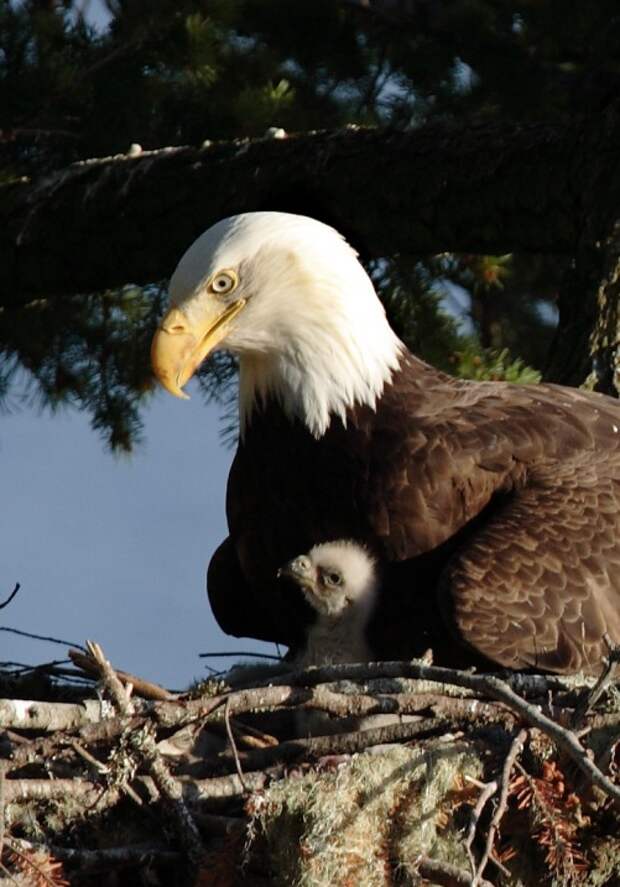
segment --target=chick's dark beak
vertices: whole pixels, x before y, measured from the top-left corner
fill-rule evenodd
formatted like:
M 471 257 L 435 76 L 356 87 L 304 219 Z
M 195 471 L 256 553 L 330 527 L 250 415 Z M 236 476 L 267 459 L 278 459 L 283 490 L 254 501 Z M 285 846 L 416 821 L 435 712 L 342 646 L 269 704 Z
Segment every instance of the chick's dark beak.
M 313 586 L 313 570 L 311 560 L 307 557 L 303 555 L 295 558 L 283 565 L 277 572 L 277 578 L 289 578 L 301 585 Z

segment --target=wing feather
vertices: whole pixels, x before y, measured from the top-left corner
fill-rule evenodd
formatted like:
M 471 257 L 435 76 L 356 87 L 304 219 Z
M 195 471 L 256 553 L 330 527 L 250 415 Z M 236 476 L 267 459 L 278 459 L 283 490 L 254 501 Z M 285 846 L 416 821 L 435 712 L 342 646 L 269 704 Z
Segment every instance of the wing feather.
M 376 406 L 351 409 L 345 423 L 336 418 L 319 441 L 302 426 L 288 420 L 274 401 L 256 411 L 231 467 L 227 504 L 230 532 L 225 552 L 216 554 L 208 581 L 217 618 L 230 632 L 280 640 L 300 636 L 306 616 L 298 601 L 285 598 L 275 578 L 277 568 L 285 561 L 320 542 L 351 537 L 368 546 L 387 566 L 433 556 L 421 587 L 414 567 L 408 583 L 385 591 L 393 596 L 379 612 L 378 639 L 386 650 L 407 608 L 404 596 L 434 596 L 439 587 L 443 616 L 468 646 L 496 662 L 513 667 L 533 665 L 559 671 L 596 667 L 604 651 L 605 635 L 620 643 L 620 404 L 605 396 L 554 386 L 517 386 L 500 383 L 471 383 L 449 379 L 409 355 Z M 410 625 L 412 650 L 430 626 Z

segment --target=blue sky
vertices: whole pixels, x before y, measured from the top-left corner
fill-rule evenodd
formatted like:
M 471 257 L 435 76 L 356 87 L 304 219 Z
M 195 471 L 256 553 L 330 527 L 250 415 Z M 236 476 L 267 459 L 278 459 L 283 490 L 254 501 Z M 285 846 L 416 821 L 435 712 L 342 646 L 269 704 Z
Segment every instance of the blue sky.
M 260 650 L 273 654 L 274 646 L 226 637 L 213 621 L 205 591 L 205 569 L 212 552 L 226 534 L 224 503 L 226 478 L 233 453 L 220 442 L 217 408 L 205 406 L 196 390 L 189 402 L 178 401 L 161 391 L 145 413 L 145 443 L 129 458 L 112 456 L 90 428 L 86 415 L 67 411 L 56 415 L 27 411 L 0 417 L 0 480 L 3 504 L 0 527 L 3 544 L 0 554 L 0 598 L 4 600 L 18 580 L 22 586 L 18 596 L 0 614 L 0 624 L 83 643 L 86 638 L 99 641 L 114 665 L 170 687 L 182 687 L 207 673 L 198 652 L 233 650 Z M 2 660 L 35 664 L 64 656 L 64 648 L 2 633 Z
M 161 391 L 145 413 L 145 443 L 130 459 L 113 457 L 90 428 L 86 415 L 68 411 L 55 415 L 29 410 L 0 416 L 0 485 L 3 507 L 0 519 L 0 600 L 4 600 L 19 580 L 22 589 L 9 606 L 0 612 L 0 625 L 83 643 L 86 638 L 97 640 L 116 666 L 171 687 L 185 687 L 193 678 L 206 676 L 205 662 L 198 659 L 198 652 L 233 650 L 274 652 L 274 645 L 225 637 L 212 618 L 205 590 L 205 573 L 209 558 L 226 533 L 224 501 L 226 479 L 233 452 L 220 442 L 217 408 L 205 406 L 197 392 L 189 403 L 178 401 Z M 2 660 L 35 664 L 63 657 L 65 648 L 1 632 Z M 83 0 L 87 20 L 103 29 L 111 18 L 101 0 Z M 208 661 L 218 667 L 231 664 L 231 659 Z

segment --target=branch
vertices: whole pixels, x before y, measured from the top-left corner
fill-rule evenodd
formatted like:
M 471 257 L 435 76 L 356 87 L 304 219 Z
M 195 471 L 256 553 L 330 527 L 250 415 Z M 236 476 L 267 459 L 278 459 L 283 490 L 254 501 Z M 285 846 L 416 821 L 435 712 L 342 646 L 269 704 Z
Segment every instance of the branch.
M 459 729 L 453 722 L 432 718 L 409 722 L 392 724 L 349 732 L 285 741 L 276 746 L 244 753 L 240 758 L 244 763 L 256 769 L 262 769 L 277 762 L 290 763 L 303 759 L 317 759 L 331 755 L 354 754 L 374 746 L 407 741 L 429 734 L 445 733 L 449 729 Z
M 154 782 L 159 792 L 165 800 L 175 822 L 179 838 L 187 853 L 190 861 L 196 866 L 204 856 L 205 851 L 198 828 L 184 801 L 182 786 L 170 773 L 157 747 L 153 731 L 143 731 L 130 733 L 134 750 L 138 752 L 147 764 Z M 130 698 L 132 685 L 124 686 L 120 680 L 98 644 L 87 640 L 86 645 L 88 652 L 98 666 L 107 689 L 121 715 L 128 718 L 134 714 L 134 707 Z
M 4 728 L 52 731 L 76 729 L 87 724 L 95 724 L 112 715 L 114 710 L 107 702 L 96 700 L 85 700 L 81 703 L 54 703 L 30 700 L 8 699 L 0 699 L 0 722 Z
M 527 737 L 527 730 L 523 729 L 514 738 L 503 765 L 500 786 L 500 796 L 489 826 L 487 833 L 483 855 L 473 875 L 472 886 L 480 885 L 487 863 L 491 859 L 497 866 L 498 862 L 492 856 L 495 837 L 502 819 L 506 811 L 512 770 L 516 760 L 522 749 Z
M 417 861 L 417 870 L 421 877 L 428 880 L 431 884 L 442 885 L 442 887 L 471 887 L 472 879 L 470 874 L 449 863 L 434 859 L 424 856 L 420 856 Z M 493 887 L 490 881 L 483 880 L 478 880 L 478 887 Z
M 497 782 L 494 780 L 488 783 L 481 783 L 475 782 L 481 789 L 480 794 L 470 814 L 470 819 L 467 834 L 465 840 L 465 846 L 471 865 L 472 871 L 471 886 L 475 887 L 478 882 L 478 874 L 482 874 L 483 869 L 479 870 L 476 865 L 472 847 L 481 815 L 487 803 L 497 790 L 498 786 Z M 471 778 L 464 777 L 470 781 L 474 782 Z
M 0 631 L 14 634 L 32 639 L 45 641 L 64 646 L 70 646 L 79 648 L 81 650 L 85 650 L 80 645 L 74 642 L 65 640 L 50 636 L 44 636 L 9 627 L 3 627 L 0 627 Z
M 146 870 L 149 863 L 155 862 L 175 863 L 182 864 L 182 857 L 180 853 L 170 850 L 163 846 L 152 844 L 134 844 L 124 847 L 110 847 L 102 849 L 71 848 L 54 845 L 39 844 L 18 838 L 11 838 L 10 843 L 11 847 L 19 847 L 22 851 L 39 852 L 51 855 L 60 861 L 79 865 L 80 874 L 95 870 L 126 866 L 139 866 Z
M 71 778 L 43 779 L 45 778 L 8 779 L 5 783 L 5 804 L 23 804 L 33 800 L 47 801 L 72 799 L 82 807 L 89 808 L 98 802 L 97 812 L 113 806 L 118 802 L 121 792 L 116 788 L 107 789 L 102 800 L 101 785 L 88 780 Z M 281 777 L 285 770 L 281 766 L 244 773 L 244 789 L 236 773 L 223 776 L 180 782 L 183 800 L 193 805 L 213 801 L 243 797 L 246 791 L 257 791 L 265 788 L 272 779 Z M 138 776 L 134 781 L 135 786 L 141 788 L 151 802 L 163 796 L 154 779 L 148 776 Z
M 13 590 L 10 594 L 5 601 L 0 604 L 0 609 L 5 608 L 14 598 L 18 592 L 21 586 L 19 582 L 17 582 Z
M 620 203 L 620 171 L 616 160 L 620 125 L 611 111 L 607 116 L 557 124 L 437 123 L 407 132 L 354 128 L 297 135 L 282 139 L 224 142 L 201 148 L 177 147 L 81 162 L 39 181 L 21 180 L 0 187 L 0 284 L 6 305 L 25 305 L 32 297 L 101 290 L 130 282 L 141 284 L 167 278 L 185 249 L 206 227 L 222 217 L 251 210 L 278 209 L 315 215 L 339 227 L 367 257 L 402 253 L 435 253 L 445 250 L 488 253 L 523 251 L 573 253 L 584 229 L 593 243 L 608 233 Z
M 529 724 L 541 730 L 557 744 L 588 777 L 590 781 L 620 804 L 620 788 L 601 772 L 591 759 L 587 751 L 573 732 L 561 726 L 541 712 L 538 707 L 527 702 L 515 693 L 508 682 L 493 675 L 478 675 L 467 672 L 413 662 L 409 663 L 372 663 L 325 668 L 316 668 L 279 677 L 283 681 L 288 679 L 291 684 L 320 683 L 328 674 L 332 679 L 336 671 L 348 679 L 364 679 L 364 677 L 391 674 L 398 670 L 404 676 L 449 683 L 469 689 L 502 702 Z
M 177 697 L 174 694 L 160 686 L 133 675 L 120 670 L 115 670 L 116 674 L 121 682 L 126 685 L 131 683 L 134 693 L 145 699 L 160 700 L 171 700 Z M 77 667 L 88 674 L 97 676 L 99 672 L 96 662 L 89 656 L 77 650 L 70 649 L 68 655 Z
M 329 711 L 329 700 L 324 691 L 311 691 L 310 686 L 335 679 L 364 680 L 368 678 L 401 676 L 461 687 L 500 702 L 531 726 L 541 729 L 570 757 L 592 782 L 620 803 L 620 788 L 605 776 L 592 760 L 576 735 L 544 714 L 539 707 L 527 702 L 513 691 L 509 683 L 492 675 L 480 675 L 418 663 L 387 662 L 314 668 L 281 676 L 280 680 L 289 681 L 289 685 L 242 690 L 206 699 L 137 704 L 127 705 L 125 716 L 131 711 L 152 714 L 160 726 L 179 726 L 213 714 L 226 703 L 229 707 L 229 714 L 234 715 L 254 710 L 301 705 Z M 19 710 L 20 706 L 10 699 L 0 703 L 8 708 L 6 726 L 16 727 L 9 715 L 22 715 L 21 722 L 23 727 L 33 722 Z M 365 714 L 385 712 L 387 703 L 378 700 L 374 703 L 359 705 Z M 563 687 L 565 682 L 552 678 L 533 682 L 537 686 Z M 120 705 L 127 697 L 122 684 L 117 679 Z M 36 713 L 38 703 L 21 703 L 29 714 L 32 705 Z M 406 710 L 406 706 L 394 705 L 390 702 L 388 710 Z M 514 675 L 513 682 L 517 686 L 523 686 L 523 679 Z
M 578 701 L 574 711 L 571 726 L 575 729 L 579 728 L 582 724 L 586 714 L 592 709 L 615 678 L 618 670 L 618 664 L 620 661 L 620 647 L 610 647 L 608 655 L 605 661 L 600 675 L 594 686 L 584 693 Z
M 244 781 L 243 771 L 230 722 L 229 705 L 229 698 L 224 707 L 224 716 L 227 735 L 228 739 L 234 759 L 236 771 L 245 794 L 247 792 L 247 788 Z

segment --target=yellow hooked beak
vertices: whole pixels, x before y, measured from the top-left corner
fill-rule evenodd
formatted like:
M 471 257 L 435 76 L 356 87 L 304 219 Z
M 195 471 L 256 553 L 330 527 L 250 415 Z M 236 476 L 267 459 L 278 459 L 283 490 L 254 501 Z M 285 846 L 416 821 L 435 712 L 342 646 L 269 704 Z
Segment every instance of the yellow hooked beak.
M 225 336 L 230 323 L 246 305 L 246 299 L 240 298 L 221 310 L 221 305 L 214 303 L 212 313 L 198 326 L 192 325 L 182 310 L 178 308 L 172 308 L 163 319 L 153 339 L 151 347 L 151 361 L 153 370 L 160 383 L 172 394 L 182 399 L 189 399 L 182 389 L 206 357 Z

